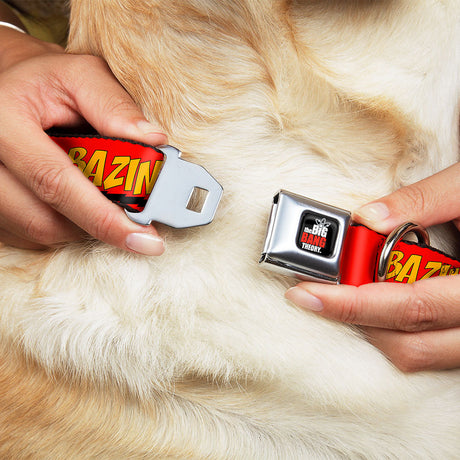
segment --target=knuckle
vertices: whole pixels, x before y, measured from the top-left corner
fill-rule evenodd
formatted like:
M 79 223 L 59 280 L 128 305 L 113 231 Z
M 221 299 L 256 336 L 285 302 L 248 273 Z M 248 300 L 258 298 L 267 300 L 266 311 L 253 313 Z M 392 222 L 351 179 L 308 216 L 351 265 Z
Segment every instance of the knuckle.
M 59 207 L 63 200 L 64 194 L 63 173 L 62 169 L 50 167 L 46 165 L 37 167 L 31 174 L 31 188 L 40 199 L 53 207 Z
M 128 95 L 129 94 L 122 93 L 114 95 L 107 99 L 106 103 L 106 107 L 104 107 L 104 110 L 114 116 L 122 116 L 126 113 L 132 112 L 133 110 L 137 110 L 133 101 Z
M 112 238 L 110 238 L 114 232 L 115 225 L 116 225 L 115 221 L 115 217 L 113 213 L 106 213 L 99 218 L 95 220 L 93 228 L 92 235 L 99 240 L 107 242 Z
M 396 322 L 396 328 L 399 330 L 410 332 L 420 331 L 432 328 L 438 321 L 438 314 L 434 305 L 425 298 L 423 299 L 418 296 L 414 296 L 408 298 L 402 307 L 400 316 Z
M 407 334 L 401 341 L 400 345 L 394 353 L 393 356 L 389 356 L 390 360 L 401 370 L 404 372 L 415 372 L 430 369 L 434 362 L 434 358 L 432 350 L 421 334 Z
M 138 108 L 128 94 L 120 93 L 118 94 L 113 94 L 102 102 L 100 109 L 100 113 L 104 113 L 106 115 L 100 122 L 100 130 L 105 133 L 116 133 L 119 129 L 120 123 L 133 117 L 141 115 Z
M 61 75 L 66 87 L 72 89 L 77 94 L 85 89 L 92 86 L 91 80 L 87 80 L 88 69 L 91 69 L 91 73 L 95 78 L 102 73 L 111 75 L 110 71 L 106 63 L 100 57 L 88 55 L 72 54 L 74 55 L 67 55 L 67 60 L 66 65 L 62 70 Z
M 25 237 L 30 241 L 46 246 L 51 246 L 58 242 L 57 231 L 55 227 L 49 223 L 40 219 L 33 215 L 26 223 L 25 228 Z
M 345 323 L 354 324 L 358 321 L 357 309 L 354 303 L 350 299 L 346 299 L 348 300 L 344 302 L 340 305 L 338 316 L 338 320 Z
M 412 210 L 412 214 L 415 211 L 416 214 L 423 211 L 426 207 L 426 203 L 427 197 L 424 188 L 417 183 L 416 183 L 402 189 L 401 191 L 404 195 L 404 201 L 408 209 Z

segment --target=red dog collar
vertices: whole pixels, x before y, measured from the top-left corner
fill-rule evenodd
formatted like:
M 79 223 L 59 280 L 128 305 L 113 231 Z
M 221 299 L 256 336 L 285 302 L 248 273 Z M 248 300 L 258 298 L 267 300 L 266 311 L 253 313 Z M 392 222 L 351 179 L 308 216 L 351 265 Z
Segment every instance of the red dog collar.
M 273 270 L 286 274 L 293 274 L 300 279 L 343 284 L 360 285 L 376 281 L 408 283 L 434 276 L 442 276 L 460 274 L 460 261 L 448 256 L 429 246 L 428 235 L 424 229 L 414 224 L 407 223 L 397 229 L 387 237 L 371 230 L 364 226 L 352 223 L 350 212 L 285 191 L 280 191 L 274 198 L 264 247 L 260 263 Z M 400 240 L 407 232 L 415 232 L 418 238 L 418 244 Z
M 212 221 L 223 191 L 219 183 L 201 166 L 181 159 L 181 152 L 172 146 L 153 147 L 148 145 L 125 140 L 92 135 L 84 136 L 51 134 L 50 138 L 67 153 L 74 163 L 109 199 L 125 208 L 127 215 L 135 222 L 146 225 L 152 221 L 161 222 L 176 228 L 204 225 Z M 191 203 L 197 192 L 201 193 L 201 202 L 199 207 Z

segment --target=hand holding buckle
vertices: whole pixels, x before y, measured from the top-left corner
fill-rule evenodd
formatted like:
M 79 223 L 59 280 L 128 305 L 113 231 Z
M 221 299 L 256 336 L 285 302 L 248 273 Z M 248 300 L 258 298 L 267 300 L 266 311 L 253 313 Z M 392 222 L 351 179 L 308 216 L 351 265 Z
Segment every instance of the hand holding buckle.
M 274 198 L 263 251 L 259 263 L 272 270 L 306 280 L 336 284 L 341 283 L 359 285 L 377 281 L 386 281 L 392 251 L 396 244 L 408 233 L 412 232 L 417 235 L 419 245 L 409 245 L 411 250 L 403 249 L 408 255 L 404 256 L 409 262 L 413 260 L 421 265 L 420 271 L 409 264 L 398 278 L 393 276 L 391 281 L 402 282 L 421 278 L 425 276 L 438 276 L 442 274 L 458 273 L 458 262 L 429 246 L 429 237 L 427 231 L 420 225 L 408 222 L 398 227 L 387 237 L 364 226 L 351 222 L 351 214 L 347 211 L 282 190 Z M 408 259 L 411 254 L 416 258 Z M 398 267 L 404 266 L 399 262 Z

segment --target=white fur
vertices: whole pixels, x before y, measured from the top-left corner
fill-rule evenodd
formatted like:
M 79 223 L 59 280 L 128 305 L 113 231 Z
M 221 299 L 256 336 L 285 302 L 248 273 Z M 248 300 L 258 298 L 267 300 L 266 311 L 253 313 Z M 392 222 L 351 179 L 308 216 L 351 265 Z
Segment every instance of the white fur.
M 146 38 L 147 30 L 129 40 L 135 68 L 142 59 L 148 63 L 139 76 L 124 70 L 125 58 L 111 13 L 120 23 L 131 15 L 106 0 L 100 4 L 105 16 L 74 18 L 72 48 L 104 55 L 116 74 L 152 119 L 157 118 L 167 127 L 171 142 L 183 150 L 185 157 L 204 165 L 224 185 L 224 196 L 214 222 L 206 227 L 181 231 L 158 226 L 168 245 L 164 255 L 157 258 L 138 256 L 94 242 L 74 244 L 48 255 L 5 248 L 0 252 L 0 331 L 4 344 L 22 350 L 52 376 L 64 374 L 71 381 L 89 380 L 94 387 L 117 388 L 126 392 L 126 404 L 147 404 L 154 396 L 164 410 L 144 420 L 152 445 L 146 441 L 146 457 L 156 452 L 161 458 L 375 458 L 456 458 L 460 449 L 460 371 L 402 374 L 354 328 L 301 311 L 283 299 L 283 292 L 296 281 L 261 270 L 258 266 L 272 195 L 282 188 L 349 209 L 430 174 L 458 160 L 458 106 L 460 86 L 460 5 L 459 1 L 303 2 L 292 6 L 290 23 L 297 41 L 295 47 L 288 35 L 264 36 L 262 58 L 243 41 L 203 26 L 202 35 L 189 31 L 172 43 L 161 42 L 162 30 Z M 89 20 L 108 22 L 99 43 L 87 43 L 85 29 Z M 166 57 L 157 63 L 154 50 L 140 58 L 144 44 L 158 36 Z M 269 23 L 271 1 L 252 5 Z M 212 1 L 201 1 L 196 8 L 208 8 L 210 18 L 219 13 Z M 164 71 L 168 98 L 162 102 L 158 83 Z M 152 1 L 161 22 L 168 7 Z M 139 22 L 142 6 L 131 17 Z M 230 8 L 225 1 L 218 8 Z

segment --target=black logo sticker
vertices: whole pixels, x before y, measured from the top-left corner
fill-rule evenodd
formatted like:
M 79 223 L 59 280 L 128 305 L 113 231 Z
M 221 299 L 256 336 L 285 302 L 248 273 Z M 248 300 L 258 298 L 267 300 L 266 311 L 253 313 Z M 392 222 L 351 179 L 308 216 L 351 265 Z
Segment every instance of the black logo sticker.
M 307 212 L 302 216 L 297 239 L 297 246 L 302 250 L 320 255 L 320 256 L 329 257 L 333 254 L 334 246 L 338 230 L 338 221 L 329 217 L 309 212 Z

